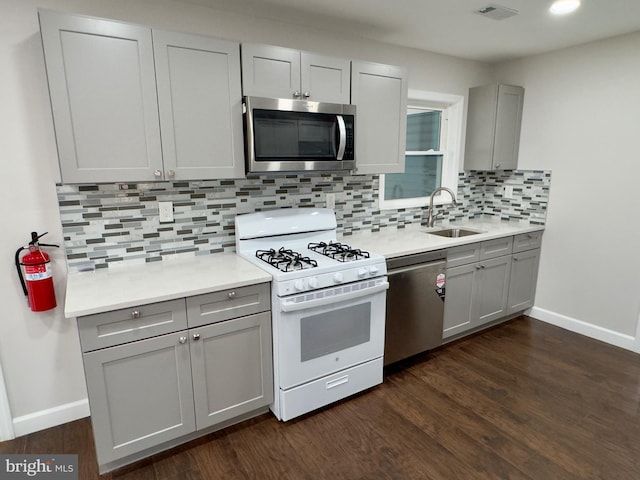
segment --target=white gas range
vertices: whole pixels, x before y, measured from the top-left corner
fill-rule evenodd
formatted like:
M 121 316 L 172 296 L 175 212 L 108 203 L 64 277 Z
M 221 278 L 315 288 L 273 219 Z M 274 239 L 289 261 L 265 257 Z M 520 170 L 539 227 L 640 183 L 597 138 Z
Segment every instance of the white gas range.
M 382 382 L 387 281 L 385 257 L 337 242 L 335 213 L 331 209 L 307 208 L 276 210 L 236 216 L 236 246 L 238 254 L 273 275 L 272 306 L 275 399 L 271 409 L 280 420 L 288 420 L 378 384 Z

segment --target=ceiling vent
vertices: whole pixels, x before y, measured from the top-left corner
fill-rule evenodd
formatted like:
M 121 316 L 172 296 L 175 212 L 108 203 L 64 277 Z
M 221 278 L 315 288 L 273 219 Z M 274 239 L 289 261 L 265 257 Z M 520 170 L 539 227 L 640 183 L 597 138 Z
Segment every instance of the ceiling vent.
M 474 12 L 484 17 L 493 19 L 494 20 L 503 20 L 514 16 L 520 13 L 516 10 L 512 9 L 499 5 L 494 4 L 490 4 Z

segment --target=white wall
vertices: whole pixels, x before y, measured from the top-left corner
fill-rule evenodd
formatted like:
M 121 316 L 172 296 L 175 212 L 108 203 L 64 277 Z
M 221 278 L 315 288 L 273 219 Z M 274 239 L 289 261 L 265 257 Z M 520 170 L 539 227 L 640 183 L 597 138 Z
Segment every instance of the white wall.
M 469 86 L 487 83 L 493 70 L 487 65 L 419 51 L 370 42 L 355 37 L 261 20 L 250 15 L 241 16 L 195 5 L 165 0 L 0 0 L 0 153 L 3 165 L 3 184 L 0 190 L 5 230 L 0 238 L 1 249 L 0 288 L 4 313 L 0 322 L 0 363 L 3 368 L 15 430 L 18 435 L 83 416 L 88 413 L 79 345 L 74 319 L 65 319 L 63 313 L 65 272 L 63 251 L 51 251 L 59 306 L 55 311 L 34 314 L 28 310 L 12 263 L 15 250 L 26 243 L 32 230 L 51 232 L 46 238 L 47 243 L 63 243 L 55 190 L 56 172 L 56 150 L 43 62 L 36 9 L 40 7 L 112 18 L 170 29 L 248 41 L 276 44 L 341 56 L 392 64 L 407 65 L 410 70 L 410 88 L 465 95 Z
M 520 168 L 552 169 L 552 186 L 534 312 L 534 316 L 624 347 L 640 351 L 639 339 L 634 339 L 640 312 L 640 234 L 638 188 L 640 177 L 639 145 L 640 125 L 640 32 L 507 63 L 497 70 L 500 81 L 522 85 L 526 89 L 520 150 Z

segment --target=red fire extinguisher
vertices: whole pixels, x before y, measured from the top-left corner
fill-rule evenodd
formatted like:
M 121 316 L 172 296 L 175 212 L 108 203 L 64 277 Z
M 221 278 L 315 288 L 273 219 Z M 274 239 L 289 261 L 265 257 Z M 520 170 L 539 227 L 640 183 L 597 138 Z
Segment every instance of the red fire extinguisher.
M 49 255 L 40 249 L 41 246 L 52 247 L 60 247 L 58 245 L 39 243 L 39 239 L 49 232 L 46 232 L 38 236 L 37 232 L 31 232 L 32 238 L 27 247 L 22 247 L 17 250 L 15 256 L 15 263 L 24 293 L 28 298 L 28 302 L 32 311 L 37 312 L 49 310 L 56 307 L 56 301 Z M 25 249 L 30 251 L 20 259 L 20 253 Z M 25 275 L 23 276 L 21 265 L 25 267 Z

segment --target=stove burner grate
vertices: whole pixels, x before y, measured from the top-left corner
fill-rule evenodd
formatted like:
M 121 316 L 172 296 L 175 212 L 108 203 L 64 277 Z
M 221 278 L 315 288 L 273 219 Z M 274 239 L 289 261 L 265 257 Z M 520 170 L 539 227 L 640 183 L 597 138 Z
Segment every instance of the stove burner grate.
M 286 249 L 282 247 L 278 250 L 273 249 L 265 250 L 256 250 L 256 257 L 260 259 L 281 271 L 286 272 L 301 270 L 317 267 L 318 266 L 317 261 L 314 260 L 290 249 Z
M 308 249 L 341 262 L 346 262 L 359 260 L 369 258 L 370 256 L 369 252 L 359 249 L 355 249 L 348 245 L 338 242 L 320 242 L 316 243 L 308 243 Z

